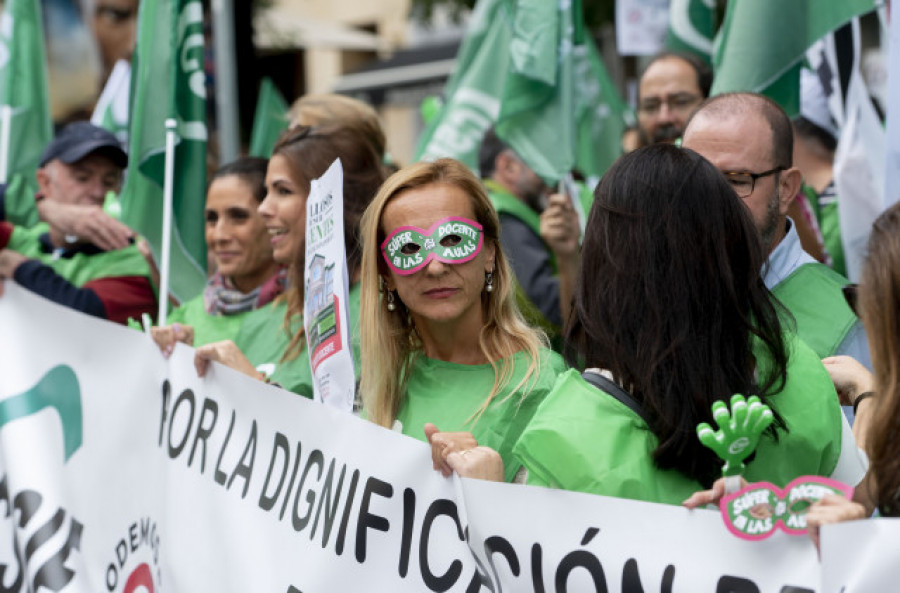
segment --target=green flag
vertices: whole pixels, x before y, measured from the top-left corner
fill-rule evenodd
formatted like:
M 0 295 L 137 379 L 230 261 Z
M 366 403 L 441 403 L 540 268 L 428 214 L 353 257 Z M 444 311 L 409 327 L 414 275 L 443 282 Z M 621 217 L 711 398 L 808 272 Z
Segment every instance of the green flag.
M 288 110 L 288 104 L 269 77 L 264 77 L 261 82 L 260 90 L 255 113 L 249 152 L 251 156 L 266 158 L 270 157 L 274 146 L 279 136 L 289 125 L 287 114 Z
M 728 4 L 714 60 L 714 78 L 712 95 L 733 91 L 750 91 L 762 93 L 777 101 L 792 116 L 799 112 L 799 74 L 806 49 L 823 36 L 858 15 L 875 9 L 875 0 L 730 0 Z
M 0 128 L 2 150 L 0 168 L 6 173 L 0 181 L 8 183 L 5 199 L 6 219 L 28 227 L 38 221 L 33 195 L 37 188 L 34 174 L 43 150 L 52 138 L 52 128 L 47 87 L 47 66 L 40 4 L 38 0 L 7 0 L 0 21 L 0 110 L 7 112 L 0 120 L 9 121 L 8 129 Z
M 669 7 L 669 22 L 666 40 L 666 47 L 671 51 L 694 54 L 711 65 L 712 57 L 713 40 L 716 32 L 716 0 L 671 0 Z
M 162 242 L 163 192 L 165 158 L 166 120 L 171 118 L 177 121 L 177 142 L 174 165 L 173 222 L 171 233 L 170 289 L 177 298 L 184 300 L 199 294 L 206 281 L 206 250 L 203 221 L 206 183 L 206 153 L 207 139 L 204 60 L 203 11 L 201 0 L 142 0 L 139 7 L 137 40 L 132 66 L 132 82 L 129 139 L 129 170 L 122 198 L 122 220 L 146 237 L 158 259 Z
M 584 114 L 593 113 L 621 126 L 623 104 L 607 81 L 595 77 L 596 69 L 603 69 L 602 63 L 591 59 L 591 43 L 583 34 L 580 2 L 549 2 L 545 0 L 481 0 L 476 6 L 457 60 L 456 70 L 447 85 L 445 106 L 428 127 L 419 143 L 417 158 L 427 160 L 447 156 L 457 158 L 476 170 L 478 148 L 486 130 L 494 124 L 499 137 L 506 141 L 534 171 L 549 181 L 557 180 L 574 167 L 577 160 L 588 168 L 594 159 L 597 166 L 586 174 L 592 174 L 610 160 L 604 155 L 606 135 L 617 126 L 597 123 L 578 127 L 591 119 Z M 578 154 L 591 154 L 581 146 L 593 147 L 595 158 L 579 161 Z M 601 137 L 593 136 L 602 129 Z M 615 140 L 618 147 L 620 130 Z M 614 99 L 607 96 L 612 90 Z

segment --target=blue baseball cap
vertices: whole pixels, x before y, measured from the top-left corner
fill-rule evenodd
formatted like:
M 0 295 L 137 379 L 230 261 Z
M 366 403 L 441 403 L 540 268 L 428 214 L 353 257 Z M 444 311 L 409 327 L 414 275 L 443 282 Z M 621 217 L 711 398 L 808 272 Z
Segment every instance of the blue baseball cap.
M 67 164 L 72 164 L 95 152 L 101 151 L 106 156 L 117 166 L 124 169 L 128 162 L 128 157 L 115 135 L 108 131 L 92 124 L 88 121 L 78 121 L 66 125 L 54 138 L 45 149 L 40 160 L 41 168 L 52 160 L 57 159 Z

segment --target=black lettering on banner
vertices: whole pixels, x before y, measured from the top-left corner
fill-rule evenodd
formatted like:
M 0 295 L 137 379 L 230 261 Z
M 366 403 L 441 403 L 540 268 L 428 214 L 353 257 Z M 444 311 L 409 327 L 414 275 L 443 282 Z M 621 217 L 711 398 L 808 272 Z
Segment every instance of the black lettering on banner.
M 300 496 L 305 484 L 306 479 L 313 465 L 317 465 L 317 480 L 321 479 L 322 471 L 324 463 L 324 456 L 320 450 L 314 449 L 310 454 L 295 493 L 292 517 L 292 524 L 295 531 L 302 531 L 307 525 L 312 513 L 312 508 L 315 502 L 315 492 L 311 487 L 307 492 L 306 499 L 308 504 L 306 514 L 303 518 L 298 515 L 298 508 L 300 501 Z
M 360 473 L 359 470 L 354 470 L 352 475 L 347 498 L 336 542 L 335 551 L 338 556 L 342 555 L 349 518 L 353 503 Z
M 129 527 L 128 531 L 130 543 L 130 549 L 132 553 L 137 550 L 137 546 L 139 542 L 138 537 L 137 527 L 138 527 L 137 523 L 132 523 Z
M 188 467 L 191 467 L 197 447 L 198 441 L 202 441 L 202 450 L 200 464 L 200 473 L 203 474 L 205 470 L 205 466 L 207 446 L 207 440 L 211 436 L 217 420 L 218 410 L 218 405 L 213 399 L 205 398 L 203 404 L 198 423 L 197 429 L 188 459 Z M 208 413 L 211 414 L 211 422 L 209 426 L 205 426 L 205 420 Z
M 168 426 L 168 437 L 167 441 L 169 457 L 173 459 L 179 455 L 185 447 L 190 434 L 193 423 L 196 403 L 193 391 L 189 389 L 185 389 L 176 399 Z M 176 420 L 180 408 L 183 402 L 189 402 L 189 414 L 183 437 L 177 446 L 173 446 L 172 441 L 172 430 Z
M 435 519 L 441 515 L 448 516 L 454 521 L 460 541 L 465 541 L 455 502 L 447 499 L 437 499 L 431 503 L 423 518 L 419 549 L 419 559 L 420 569 L 423 580 L 430 590 L 437 592 L 447 591 L 455 584 L 461 575 L 463 564 L 459 559 L 454 559 L 444 574 L 440 576 L 435 575 L 428 563 L 428 552 L 430 532 Z
M 373 514 L 369 512 L 372 496 L 376 495 L 390 499 L 393 495 L 393 486 L 388 483 L 374 477 L 369 477 L 364 487 L 357 525 L 357 533 L 355 551 L 356 558 L 359 563 L 363 563 L 366 558 L 367 532 L 369 528 L 384 532 L 388 532 L 390 524 L 387 518 Z
M 41 526 L 37 530 L 28 541 L 25 548 L 25 555 L 26 561 L 30 561 L 35 551 L 49 540 L 63 525 L 65 518 L 65 511 L 58 509 L 54 516 Z
M 158 446 L 161 447 L 163 443 L 164 430 L 168 416 L 168 409 L 171 393 L 171 383 L 166 379 L 162 385 L 162 404 L 160 426 L 158 442 Z
M 262 510 L 269 511 L 274 507 L 275 503 L 279 497 L 287 475 L 287 471 L 290 458 L 289 444 L 286 435 L 276 431 L 275 435 L 269 464 L 264 483 L 261 490 L 258 505 Z M 281 467 L 281 474 L 275 492 L 269 497 L 266 493 L 271 479 L 273 475 L 273 471 L 279 451 L 284 455 L 284 461 Z
M 286 493 L 279 516 L 279 520 L 283 519 L 287 507 L 290 500 L 294 482 L 298 471 L 301 455 L 301 444 L 298 440 L 296 449 L 295 460 L 291 476 L 286 488 Z
M 80 546 L 83 527 L 78 521 L 73 518 L 70 521 L 70 529 L 68 538 L 62 547 L 36 571 L 33 581 L 33 590 L 37 591 L 43 587 L 53 591 L 59 591 L 69 583 L 74 576 L 74 571 L 64 566 L 73 550 L 80 550 Z
M 223 486 L 227 480 L 227 474 L 221 470 L 221 463 L 231 437 L 235 423 L 236 417 L 236 413 L 233 409 L 232 412 L 228 430 L 217 460 L 216 467 L 214 473 L 214 481 Z
M 584 568 L 592 578 L 597 593 L 607 593 L 608 591 L 605 575 L 601 563 L 595 555 L 585 550 L 575 550 L 564 557 L 557 569 L 555 577 L 555 588 L 558 593 L 566 593 L 568 590 L 568 578 L 571 572 L 576 568 Z
M 403 498 L 403 516 L 401 546 L 398 570 L 398 574 L 403 578 L 407 577 L 415 514 L 416 495 L 414 490 L 408 487 L 404 489 Z
M 123 568 L 128 557 L 128 551 L 127 546 L 124 540 L 120 540 L 115 548 L 116 559 L 118 560 L 118 564 L 119 568 Z
M 110 563 L 107 568 L 106 575 L 106 583 L 107 589 L 110 593 L 115 589 L 118 583 L 118 572 L 114 564 Z
M 759 593 L 759 589 L 754 582 L 744 578 L 724 575 L 717 581 L 716 593 Z
M 19 544 L 19 530 L 12 529 L 12 547 L 16 563 L 16 578 L 9 588 L 6 584 L 10 565 L 0 563 L 0 593 L 19 593 L 24 590 L 35 591 L 41 589 L 56 592 L 64 588 L 74 578 L 74 571 L 65 566 L 73 550 L 79 550 L 83 526 L 74 518 L 69 519 L 69 533 L 61 548 L 37 569 L 30 584 L 26 582 L 27 567 L 37 551 L 43 547 L 58 534 L 66 521 L 66 512 L 62 509 L 58 509 L 51 518 L 37 528 L 25 545 L 24 550 Z M 36 515 L 43 501 L 41 494 L 32 490 L 25 490 L 11 497 L 5 475 L 0 480 L 0 501 L 5 503 L 3 517 L 12 518 L 15 510 L 19 512 L 18 528 L 25 528 Z
M 497 584 L 497 593 L 502 593 L 502 587 L 500 578 L 494 560 L 494 555 L 499 554 L 503 556 L 508 564 L 513 575 L 518 577 L 521 571 L 519 560 L 513 547 L 508 540 L 500 536 L 491 536 L 484 541 L 484 551 L 494 579 Z M 495 590 L 491 587 L 491 591 Z
M 543 559 L 541 544 L 535 543 L 532 547 L 531 554 L 532 580 L 534 593 L 545 593 L 542 561 Z
M 18 593 L 21 589 L 24 583 L 25 563 L 21 553 L 21 549 L 18 543 L 18 532 L 12 528 L 13 549 L 16 562 L 15 570 L 16 578 L 8 589 L 4 584 L 7 580 L 7 572 L 11 565 L 0 564 L 0 593 Z M 5 474 L 0 481 L 0 501 L 5 502 L 5 511 L 2 517 L 11 517 L 13 508 L 10 502 L 10 497 Z
M 629 558 L 624 565 L 622 577 L 622 593 L 644 593 L 644 588 L 641 581 L 639 573 L 637 560 L 633 558 Z M 674 565 L 667 565 L 664 571 L 662 582 L 660 588 L 660 593 L 671 593 L 674 581 L 675 569 Z
M 485 588 L 493 593 L 495 591 L 493 583 L 487 569 L 478 557 L 473 551 L 472 557 L 476 565 L 476 570 L 466 589 L 466 593 L 477 593 L 483 588 Z M 468 525 L 464 531 L 465 542 L 470 542 L 469 530 Z M 499 580 L 496 587 L 502 590 Z
M 42 497 L 39 493 L 31 490 L 20 492 L 15 496 L 13 505 L 15 509 L 19 511 L 19 527 L 24 528 L 30 521 L 41 505 Z
M 335 460 L 332 458 L 319 499 L 319 504 L 317 509 L 316 516 L 310 535 L 310 542 L 314 538 L 321 514 L 324 505 L 325 511 L 325 517 L 323 526 L 322 549 L 326 548 L 333 524 L 337 514 L 337 510 L 341 496 L 341 492 L 346 471 L 346 465 L 342 465 L 333 505 L 331 501 L 333 477 L 335 464 Z
M 140 520 L 140 542 L 146 545 L 148 543 L 152 545 L 152 543 L 150 539 L 151 535 L 151 522 L 149 517 Z
M 246 481 L 241 495 L 242 499 L 246 497 L 250 482 L 255 461 L 257 436 L 257 425 L 256 420 L 252 420 L 251 431 L 248 440 L 238 464 L 233 471 L 228 481 L 226 489 L 230 489 L 236 477 L 240 476 Z M 249 463 L 245 462 L 249 456 Z

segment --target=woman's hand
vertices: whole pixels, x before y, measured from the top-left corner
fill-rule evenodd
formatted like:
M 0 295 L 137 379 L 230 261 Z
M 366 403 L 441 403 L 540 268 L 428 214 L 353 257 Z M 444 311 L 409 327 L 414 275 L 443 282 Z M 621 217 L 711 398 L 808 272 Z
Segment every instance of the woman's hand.
M 862 393 L 874 390 L 874 377 L 863 365 L 851 357 L 841 355 L 826 358 L 822 361 L 832 380 L 838 393 L 841 404 L 846 405 L 852 405 L 856 397 Z
M 477 440 L 469 432 L 442 432 L 433 424 L 427 422 L 424 426 L 424 433 L 432 449 L 433 468 L 441 472 L 444 477 L 449 477 L 453 470 L 452 466 L 447 462 L 447 458 L 451 453 L 467 451 L 478 446 Z
M 806 523 L 810 537 L 818 550 L 820 546 L 820 527 L 824 525 L 866 518 L 867 514 L 865 507 L 861 504 L 830 493 L 811 506 L 806 515 Z
M 174 323 L 170 326 L 160 327 L 155 327 L 151 328 L 151 336 L 160 349 L 164 357 L 167 358 L 171 355 L 176 342 L 181 342 L 189 345 L 193 345 L 194 335 L 194 328 L 191 326 Z
M 450 467 L 462 477 L 501 482 L 505 481 L 503 461 L 499 453 L 490 447 L 480 446 L 474 448 L 448 454 L 446 460 Z
M 225 340 L 204 345 L 196 349 L 194 363 L 199 377 L 203 377 L 207 372 L 210 361 L 216 361 L 260 381 L 266 378 L 258 371 L 235 344 L 229 340 Z
M 442 476 L 449 477 L 454 470 L 462 477 L 504 482 L 504 465 L 499 453 L 489 447 L 479 446 L 472 434 L 467 432 L 441 432 L 434 424 L 426 423 L 424 429 L 425 434 L 432 447 L 433 468 L 442 472 Z
M 682 502 L 682 506 L 692 509 L 708 505 L 718 505 L 721 499 L 726 493 L 726 484 L 729 478 L 720 478 L 714 482 L 711 489 L 702 491 L 694 492 L 689 498 Z M 748 482 L 742 477 L 736 477 L 739 482 L 736 489 L 739 490 L 747 486 Z

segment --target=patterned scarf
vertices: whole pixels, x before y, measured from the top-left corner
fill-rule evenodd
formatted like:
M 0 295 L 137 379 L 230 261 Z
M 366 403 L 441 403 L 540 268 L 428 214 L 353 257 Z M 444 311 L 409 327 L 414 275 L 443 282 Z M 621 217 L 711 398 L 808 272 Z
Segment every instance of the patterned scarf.
M 260 286 L 248 293 L 243 293 L 234 287 L 230 280 L 219 273 L 215 273 L 208 281 L 203 294 L 205 311 L 211 315 L 233 315 L 260 308 L 273 300 L 285 290 L 287 283 L 287 277 L 286 268 L 282 267 Z

